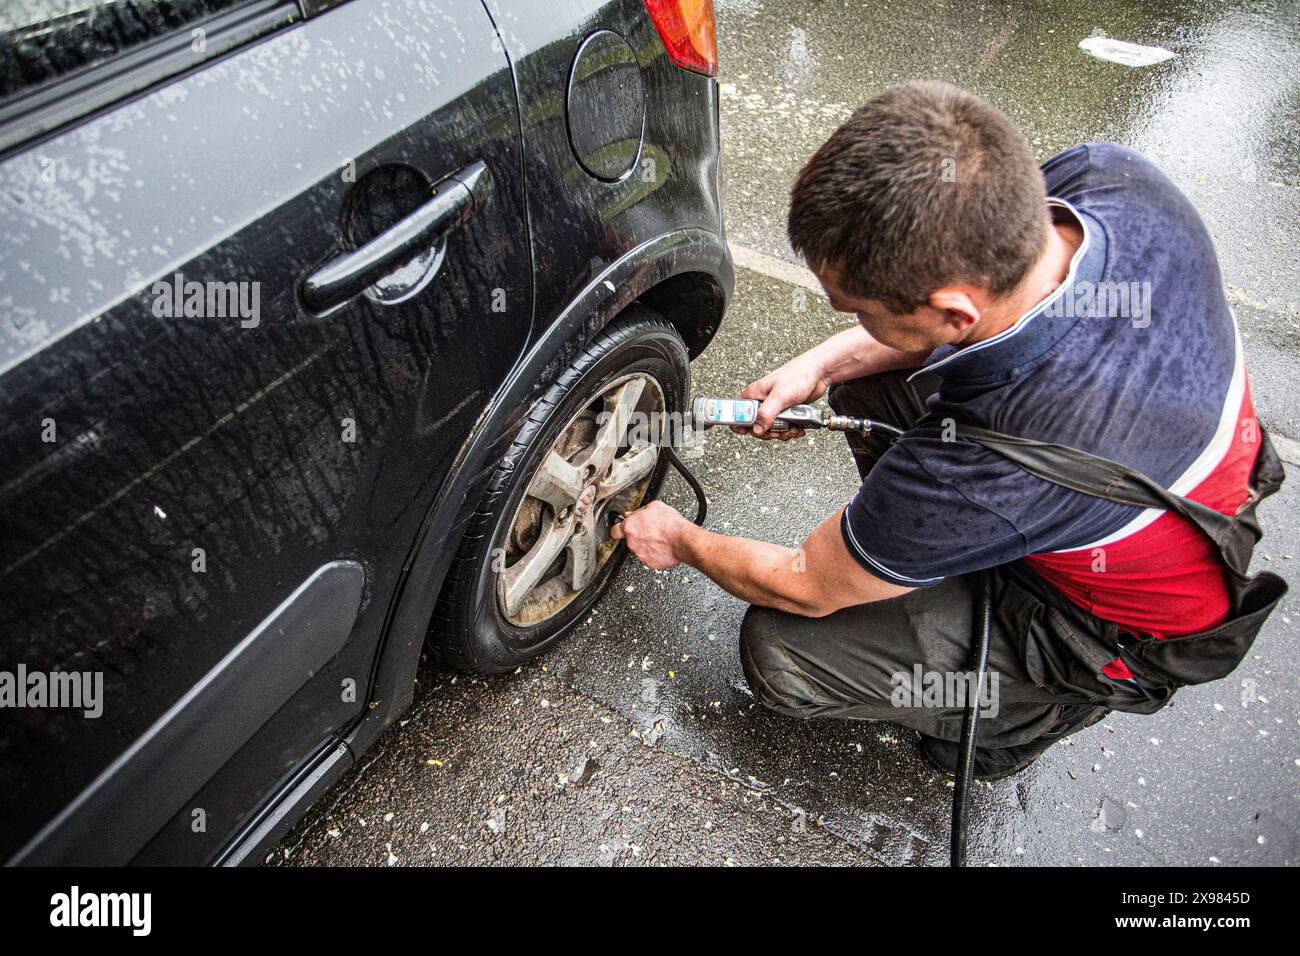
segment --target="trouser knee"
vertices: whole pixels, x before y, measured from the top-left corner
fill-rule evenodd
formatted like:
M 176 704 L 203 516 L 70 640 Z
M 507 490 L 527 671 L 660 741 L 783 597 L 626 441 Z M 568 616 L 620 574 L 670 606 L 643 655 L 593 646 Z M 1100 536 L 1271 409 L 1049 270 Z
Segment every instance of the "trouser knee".
M 771 710 L 785 715 L 807 718 L 819 707 L 814 688 L 793 660 L 779 638 L 773 625 L 777 611 L 752 605 L 746 613 L 740 630 L 740 657 L 745 678 L 758 701 Z
M 837 383 L 831 386 L 827 393 L 827 402 L 836 414 L 885 420 L 896 408 L 896 403 L 889 401 L 887 392 L 898 387 L 894 381 L 895 373 L 883 373 Z M 895 423 L 890 424 L 905 425 L 909 422 Z
M 905 430 L 912 426 L 926 411 L 926 400 L 938 387 L 940 379 L 931 373 L 916 374 L 904 369 L 875 374 L 836 384 L 828 392 L 827 401 L 837 414 L 879 421 Z M 846 435 L 860 474 L 863 478 L 890 446 L 890 440 L 879 433 L 866 437 L 850 433 Z

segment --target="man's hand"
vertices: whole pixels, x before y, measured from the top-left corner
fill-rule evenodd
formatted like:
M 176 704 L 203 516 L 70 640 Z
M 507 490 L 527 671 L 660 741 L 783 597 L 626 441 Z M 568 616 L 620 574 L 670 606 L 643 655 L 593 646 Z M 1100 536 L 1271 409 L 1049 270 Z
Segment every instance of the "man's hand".
M 678 546 L 682 538 L 696 527 L 673 508 L 655 499 L 638 510 L 627 513 L 622 521 L 613 525 L 609 532 L 612 538 L 626 540 L 630 550 L 645 565 L 655 570 L 666 570 L 679 564 L 681 560 Z
M 793 405 L 814 401 L 825 393 L 830 384 L 824 380 L 820 364 L 810 352 L 806 352 L 746 387 L 740 394 L 739 398 L 761 400 L 761 405 L 753 428 L 733 427 L 734 431 L 743 434 L 749 432 L 760 438 L 786 440 L 801 437 L 805 432 L 801 429 L 793 428 L 783 432 L 771 433 L 769 429 L 778 414 Z
M 835 383 L 851 380 L 889 370 L 921 367 L 929 353 L 905 353 L 880 344 L 859 324 L 832 336 L 746 387 L 740 394 L 740 398 L 760 400 L 761 404 L 753 429 L 736 426 L 731 429 L 741 434 L 751 433 L 763 439 L 773 438 L 784 440 L 801 437 L 804 433 L 800 428 L 772 434 L 770 427 L 778 414 L 793 405 L 817 400 Z
M 826 519 L 798 549 L 708 531 L 693 525 L 671 507 L 654 500 L 611 528 L 611 537 L 626 539 L 632 552 L 651 569 L 664 570 L 683 562 L 695 567 L 732 594 L 748 602 L 808 617 L 824 616 L 845 607 L 897 596 L 910 590 L 873 577 L 849 553 L 839 530 L 839 512 Z

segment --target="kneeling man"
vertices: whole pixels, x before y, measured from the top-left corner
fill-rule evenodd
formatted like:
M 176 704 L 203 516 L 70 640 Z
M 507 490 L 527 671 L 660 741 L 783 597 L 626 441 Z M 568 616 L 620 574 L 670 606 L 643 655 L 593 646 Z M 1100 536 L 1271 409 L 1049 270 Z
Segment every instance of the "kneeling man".
M 740 394 L 762 401 L 754 436 L 797 440 L 801 433 L 769 431 L 776 413 L 826 394 L 834 411 L 903 426 L 902 439 L 849 439 L 863 481 L 856 494 L 795 549 L 699 529 L 660 501 L 627 515 L 620 532 L 641 561 L 660 570 L 684 561 L 751 605 L 742 628 L 739 653 L 752 690 L 765 705 L 785 714 L 889 720 L 918 730 L 926 757 L 946 772 L 955 768 L 963 701 L 937 700 L 915 684 L 967 672 L 984 587 L 993 597 L 991 666 L 999 697 L 982 720 L 976 774 L 987 779 L 1020 771 L 1057 739 L 1114 709 L 1152 714 L 1181 686 L 1223 677 L 1238 663 L 1286 586 L 1274 574 L 1244 575 L 1259 530 L 1253 507 L 1282 482 L 1282 468 L 1254 414 L 1239 340 L 1207 228 L 1173 183 L 1139 154 L 1108 142 L 1074 146 L 1038 167 L 1021 132 L 991 104 L 947 84 L 924 82 L 890 88 L 861 107 L 810 157 L 792 191 L 787 233 L 836 308 L 859 322 L 761 378 Z

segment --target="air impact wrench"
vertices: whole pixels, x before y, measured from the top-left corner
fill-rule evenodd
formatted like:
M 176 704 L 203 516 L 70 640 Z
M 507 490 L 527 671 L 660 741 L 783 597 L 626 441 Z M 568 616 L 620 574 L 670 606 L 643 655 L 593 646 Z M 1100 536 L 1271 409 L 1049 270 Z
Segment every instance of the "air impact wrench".
M 811 404 L 796 404 L 778 414 L 768 430 L 773 433 L 781 433 L 795 428 L 807 430 L 823 428 L 837 431 L 854 432 L 864 436 L 879 432 L 892 441 L 901 436 L 902 431 L 894 426 L 870 419 L 826 413 Z M 702 396 L 693 399 L 692 418 L 697 427 L 728 426 L 753 427 L 761 402 L 755 400 L 735 399 Z
M 828 414 L 809 404 L 797 404 L 783 411 L 772 424 L 771 432 L 783 432 L 795 428 L 808 430 L 822 428 L 856 433 L 867 436 L 878 432 L 886 436 L 891 443 L 902 435 L 902 431 L 894 426 L 870 419 Z M 754 400 L 736 399 L 702 396 L 694 399 L 692 406 L 692 424 L 697 429 L 723 425 L 751 426 L 756 419 L 760 403 Z M 703 526 L 707 510 L 707 502 L 704 490 L 670 445 L 664 445 L 664 454 L 669 464 L 680 473 L 695 494 L 697 501 L 697 512 L 693 523 Z M 611 511 L 605 516 L 611 525 L 622 520 L 623 514 Z
M 795 428 L 808 430 L 822 428 L 856 433 L 866 436 L 877 432 L 883 434 L 893 443 L 903 432 L 894 426 L 870 419 L 828 414 L 809 404 L 798 404 L 787 409 L 777 416 L 770 430 L 774 432 L 783 432 Z M 692 421 L 695 428 L 705 428 L 721 425 L 751 426 L 755 421 L 760 403 L 754 400 L 736 399 L 702 396 L 694 399 L 692 406 Z M 697 501 L 697 513 L 693 523 L 703 526 L 707 511 L 707 500 L 702 486 L 669 445 L 664 445 L 664 452 L 669 464 L 682 475 L 695 493 Z M 607 521 L 612 524 L 622 520 L 622 514 L 612 511 L 607 513 Z

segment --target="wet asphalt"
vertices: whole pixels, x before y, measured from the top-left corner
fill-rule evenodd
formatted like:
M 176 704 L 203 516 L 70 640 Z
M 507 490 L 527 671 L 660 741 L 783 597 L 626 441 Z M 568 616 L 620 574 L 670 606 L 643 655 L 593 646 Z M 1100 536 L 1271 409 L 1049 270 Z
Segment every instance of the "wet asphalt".
M 911 732 L 885 724 L 797 721 L 764 712 L 745 686 L 735 647 L 743 605 L 690 568 L 655 573 L 630 560 L 588 620 L 549 655 L 511 675 L 482 679 L 425 666 L 414 708 L 267 858 L 279 864 L 943 864 L 951 787 L 918 759 Z M 1079 141 L 1106 138 L 1136 147 L 1158 162 L 1197 203 L 1213 233 L 1244 338 L 1258 412 L 1275 434 L 1300 441 L 1300 319 L 1300 7 L 1287 3 L 938 3 L 786 3 L 718 0 L 727 224 L 733 242 L 794 263 L 784 237 L 785 196 L 802 160 L 860 100 L 890 83 L 913 77 L 941 76 L 991 98 L 1021 124 L 1042 158 Z M 970 860 L 990 864 L 1293 864 L 1300 861 L 1300 654 L 1300 598 L 1293 592 L 1273 616 L 1250 656 L 1229 679 L 1180 692 L 1170 707 L 1151 718 L 1118 714 L 1058 745 L 1017 778 L 977 787 L 972 815 Z M 710 492 L 710 527 L 792 545 L 854 492 L 856 473 L 839 437 L 811 436 L 798 448 L 712 432 L 693 467 Z M 766 275 L 739 270 L 734 305 L 715 343 L 693 366 L 695 393 L 727 394 L 846 324 L 820 297 Z M 1300 485 L 1293 481 L 1260 509 L 1267 533 L 1255 560 L 1300 585 Z M 1092 60 L 1076 44 L 1096 31 L 1177 51 L 1169 62 L 1139 70 Z M 663 497 L 689 514 L 693 499 L 674 475 Z

